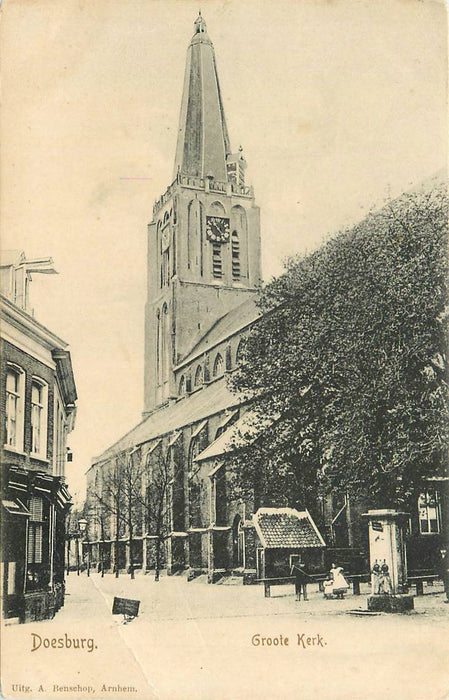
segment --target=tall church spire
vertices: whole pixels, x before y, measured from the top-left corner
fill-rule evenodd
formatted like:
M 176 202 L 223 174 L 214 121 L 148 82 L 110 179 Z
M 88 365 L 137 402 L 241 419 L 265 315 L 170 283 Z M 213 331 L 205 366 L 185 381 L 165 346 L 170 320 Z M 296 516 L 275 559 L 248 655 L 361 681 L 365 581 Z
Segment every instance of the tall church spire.
M 241 149 L 235 153 L 231 152 L 216 69 L 214 50 L 208 34 L 201 12 L 194 24 L 194 33 L 188 49 L 175 167 L 175 176 L 166 191 L 154 204 L 152 220 L 148 227 L 148 293 L 146 306 L 145 359 L 145 414 L 178 394 L 182 374 L 188 386 L 193 387 L 194 375 L 179 367 L 218 320 L 256 294 L 260 279 L 260 232 L 259 209 L 255 203 L 253 188 L 245 184 L 246 162 Z M 208 376 L 208 370 L 205 366 L 204 376 Z
M 202 178 L 212 176 L 215 181 L 227 182 L 226 157 L 231 151 L 218 79 L 214 49 L 207 32 L 206 24 L 200 13 L 194 24 L 194 34 L 188 48 L 175 163 L 174 176 L 178 174 Z

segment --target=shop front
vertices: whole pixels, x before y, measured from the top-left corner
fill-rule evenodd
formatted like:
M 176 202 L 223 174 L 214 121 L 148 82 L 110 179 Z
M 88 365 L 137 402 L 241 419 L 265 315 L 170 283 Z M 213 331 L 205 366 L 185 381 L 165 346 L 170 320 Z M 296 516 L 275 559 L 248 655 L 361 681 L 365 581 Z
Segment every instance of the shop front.
M 65 518 L 69 507 L 70 497 L 60 478 L 54 477 L 44 473 L 28 471 L 13 467 L 7 467 L 2 504 L 2 537 L 3 613 L 5 618 L 17 618 L 22 622 L 52 618 L 64 601 L 64 568 Z

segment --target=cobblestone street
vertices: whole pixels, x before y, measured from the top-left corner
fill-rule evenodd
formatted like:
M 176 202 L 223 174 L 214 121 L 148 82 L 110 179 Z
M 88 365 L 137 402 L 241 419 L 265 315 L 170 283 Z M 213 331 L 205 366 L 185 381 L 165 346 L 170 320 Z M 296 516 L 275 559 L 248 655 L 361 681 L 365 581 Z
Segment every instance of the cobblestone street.
M 3 668 L 9 671 L 3 679 L 3 695 L 8 697 L 14 684 L 29 685 L 30 691 L 17 694 L 30 698 L 44 697 L 40 684 L 48 697 L 58 694 L 68 698 L 99 697 L 224 700 L 252 697 L 252 687 L 266 688 L 266 697 L 272 699 L 293 695 L 324 700 L 372 700 L 386 698 L 419 700 L 445 697 L 449 687 L 446 663 L 449 651 L 449 613 L 440 584 L 425 588 L 425 595 L 415 599 L 415 612 L 404 615 L 357 616 L 348 614 L 349 610 L 366 610 L 367 586 L 362 587 L 362 596 L 348 595 L 343 601 L 325 600 L 315 585 L 309 587 L 309 601 L 297 603 L 291 585 L 273 588 L 273 597 L 266 599 L 262 587 L 226 584 L 210 586 L 201 579 L 188 583 L 183 576 L 163 577 L 157 584 L 151 575 L 137 575 L 134 581 L 124 574 L 117 580 L 111 575 L 77 575 L 72 572 L 68 578 L 66 604 L 52 621 L 4 627 Z M 125 625 L 123 616 L 111 616 L 113 596 L 141 600 L 139 616 Z M 75 649 L 68 639 L 94 639 L 95 649 Z M 46 639 L 62 640 L 63 648 L 50 648 L 44 648 Z M 374 679 L 372 668 L 379 669 Z

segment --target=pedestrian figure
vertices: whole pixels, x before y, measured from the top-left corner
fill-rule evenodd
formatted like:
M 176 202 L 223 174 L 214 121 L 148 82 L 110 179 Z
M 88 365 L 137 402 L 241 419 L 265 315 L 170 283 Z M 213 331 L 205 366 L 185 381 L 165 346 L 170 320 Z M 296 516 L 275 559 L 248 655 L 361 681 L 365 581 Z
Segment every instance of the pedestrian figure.
M 371 573 L 372 575 L 371 579 L 372 587 L 372 595 L 378 595 L 380 591 L 381 573 L 381 568 L 379 564 L 377 558 L 373 565 Z
M 388 566 L 385 559 L 384 559 L 382 564 L 380 568 L 380 576 L 379 593 L 383 593 L 385 595 L 391 594 L 392 590 L 392 585 Z
M 343 599 L 344 595 L 348 589 L 349 585 L 344 576 L 343 568 L 333 563 L 330 572 L 333 582 L 333 595 L 340 599 Z
M 445 594 L 446 594 L 446 598 L 445 603 L 449 603 L 449 559 L 448 555 L 447 550 L 443 549 L 444 550 L 440 550 L 441 559 L 440 564 L 440 576 L 443 582 Z
M 291 566 L 291 575 L 295 575 L 295 587 L 296 601 L 301 601 L 301 593 L 303 596 L 304 601 L 308 601 L 307 594 L 307 584 L 310 577 L 307 572 L 303 563 L 299 561 Z
M 331 599 L 333 596 L 333 591 L 334 583 L 331 574 L 329 574 L 327 579 L 323 582 L 324 598 L 327 599 Z

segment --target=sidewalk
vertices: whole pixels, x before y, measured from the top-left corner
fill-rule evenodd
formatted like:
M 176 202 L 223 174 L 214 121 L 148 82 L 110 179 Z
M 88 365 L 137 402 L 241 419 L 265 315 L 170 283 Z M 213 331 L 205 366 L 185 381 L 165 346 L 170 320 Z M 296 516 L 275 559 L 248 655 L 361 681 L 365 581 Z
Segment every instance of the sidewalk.
M 103 593 L 96 587 L 92 578 L 71 572 L 67 580 L 67 591 L 65 605 L 52 620 L 3 627 L 2 633 L 2 696 L 46 699 L 56 697 L 72 698 L 76 699 L 86 697 L 123 699 L 127 697 L 153 699 L 155 695 L 132 651 L 129 647 Z M 13 686 L 28 687 L 28 692 L 13 691 Z
M 154 582 L 154 575 L 138 573 L 133 581 L 128 575 L 122 573 L 117 580 L 112 574 L 106 574 L 104 578 L 95 573 L 91 577 L 111 608 L 114 596 L 133 598 L 141 600 L 139 617 L 144 617 L 153 621 L 236 618 L 245 617 L 282 615 L 321 616 L 339 616 L 351 610 L 366 610 L 366 598 L 372 592 L 369 584 L 361 584 L 361 596 L 354 596 L 351 588 L 343 600 L 326 600 L 318 588 L 318 584 L 308 585 L 308 601 L 296 602 L 293 584 L 271 587 L 271 598 L 265 598 L 263 585 L 248 586 L 238 585 L 210 585 L 206 583 L 204 577 L 188 582 L 185 576 L 162 576 L 159 582 Z M 449 606 L 444 605 L 443 585 L 439 582 L 431 586 L 425 586 L 425 596 L 415 597 L 415 612 L 428 616 L 443 617 L 449 615 Z

